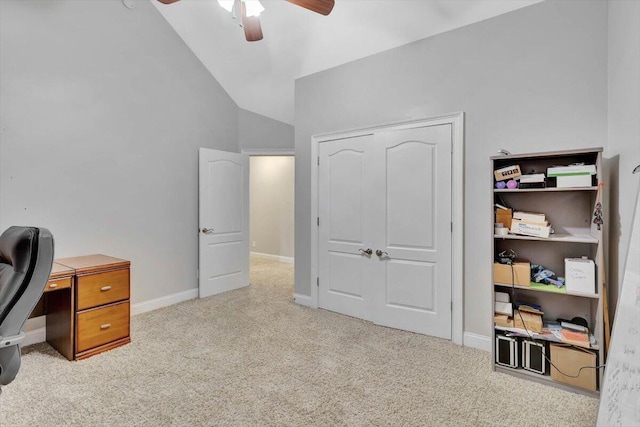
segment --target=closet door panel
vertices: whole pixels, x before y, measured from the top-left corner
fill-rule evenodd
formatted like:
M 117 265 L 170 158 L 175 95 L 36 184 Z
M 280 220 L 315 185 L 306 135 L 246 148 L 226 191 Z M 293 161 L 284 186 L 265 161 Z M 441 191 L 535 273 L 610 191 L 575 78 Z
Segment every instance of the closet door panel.
M 417 128 L 376 132 L 375 181 L 375 220 L 379 231 L 376 235 L 375 246 L 382 254 L 375 259 L 376 278 L 374 296 L 374 321 L 383 325 L 451 339 L 451 129 L 450 124 Z
M 389 260 L 386 266 L 386 270 L 387 274 L 385 288 L 387 306 L 403 309 L 410 309 L 424 311 L 433 311 L 435 295 L 435 289 L 436 265 L 433 263 L 417 262 L 404 260 Z M 394 286 L 387 286 L 390 282 Z M 426 287 L 424 283 L 428 284 Z
M 434 194 L 435 146 L 415 141 L 407 141 L 386 149 L 385 157 L 386 169 L 386 242 L 387 246 L 399 249 L 409 248 L 413 250 L 425 250 L 433 248 L 435 235 L 434 224 L 435 212 Z
M 371 135 L 321 143 L 319 149 L 320 164 L 319 169 L 319 307 L 365 319 L 370 319 L 370 311 L 367 307 L 370 300 L 371 256 L 362 252 L 371 247 L 370 239 L 373 233 L 368 213 L 370 209 L 369 195 L 371 185 L 368 178 L 371 166 L 373 145 Z

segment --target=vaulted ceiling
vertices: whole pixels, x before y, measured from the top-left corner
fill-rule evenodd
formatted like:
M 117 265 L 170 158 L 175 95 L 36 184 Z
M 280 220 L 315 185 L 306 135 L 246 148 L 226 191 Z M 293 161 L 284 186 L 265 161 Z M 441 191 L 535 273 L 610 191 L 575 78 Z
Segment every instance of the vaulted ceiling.
M 290 124 L 294 123 L 294 80 L 299 78 L 399 46 L 537 3 L 542 0 L 336 0 L 334 9 L 328 17 L 320 15 L 281 0 L 262 0 L 265 10 L 260 17 L 264 40 L 248 43 L 238 22 L 214 0 L 182 0 L 171 5 L 164 5 L 155 0 L 150 0 L 205 66 L 241 108 Z

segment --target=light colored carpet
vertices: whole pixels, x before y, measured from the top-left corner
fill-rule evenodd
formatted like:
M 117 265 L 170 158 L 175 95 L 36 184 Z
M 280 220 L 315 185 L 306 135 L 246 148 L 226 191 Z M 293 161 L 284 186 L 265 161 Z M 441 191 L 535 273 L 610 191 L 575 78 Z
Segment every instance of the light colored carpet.
M 24 349 L 23 365 L 17 379 L 0 394 L 0 426 L 98 425 L 119 426 L 136 425 L 322 425 L 376 426 L 381 425 L 473 426 L 482 425 L 519 425 L 585 426 L 595 424 L 598 400 L 490 371 L 490 354 L 470 348 L 463 348 L 443 340 L 377 326 L 342 315 L 295 305 L 292 301 L 293 266 L 265 260 L 253 260 L 250 287 L 201 300 L 193 300 L 131 318 L 133 343 L 83 361 L 69 363 L 44 343 Z

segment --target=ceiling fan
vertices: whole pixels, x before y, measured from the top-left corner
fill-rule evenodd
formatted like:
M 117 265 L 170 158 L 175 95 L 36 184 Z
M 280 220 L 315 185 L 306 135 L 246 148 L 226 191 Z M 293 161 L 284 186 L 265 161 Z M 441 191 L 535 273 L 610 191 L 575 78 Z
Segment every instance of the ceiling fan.
M 244 29 L 246 40 L 251 42 L 264 39 L 259 18 L 259 14 L 265 9 L 258 0 L 218 0 L 219 4 L 228 11 L 232 13 L 234 20 L 237 15 L 241 15 L 241 25 Z M 335 0 L 286 0 L 286 1 L 323 15 L 329 15 L 334 6 Z M 158 0 L 159 2 L 168 5 L 176 2 L 180 0 Z

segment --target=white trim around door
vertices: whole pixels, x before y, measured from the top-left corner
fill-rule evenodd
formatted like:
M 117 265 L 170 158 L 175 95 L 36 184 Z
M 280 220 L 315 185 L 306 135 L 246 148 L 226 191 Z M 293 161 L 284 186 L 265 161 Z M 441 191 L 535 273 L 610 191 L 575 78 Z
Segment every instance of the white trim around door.
M 241 149 L 241 153 L 246 154 L 250 156 L 295 156 L 295 150 L 287 148 L 247 148 L 245 149 Z
M 387 124 L 374 127 L 316 135 L 312 137 L 311 146 L 311 275 L 310 279 L 311 293 L 309 300 L 298 302 L 313 307 L 318 308 L 318 260 L 319 252 L 318 247 L 319 239 L 317 221 L 319 214 L 318 198 L 319 194 L 318 164 L 319 144 L 324 141 L 367 135 L 379 130 L 408 129 L 419 126 L 431 125 L 450 124 L 452 129 L 452 235 L 452 335 L 452 342 L 463 345 L 464 273 L 464 254 L 463 239 L 464 227 L 463 220 L 464 198 L 464 112 L 443 115 L 405 122 Z

